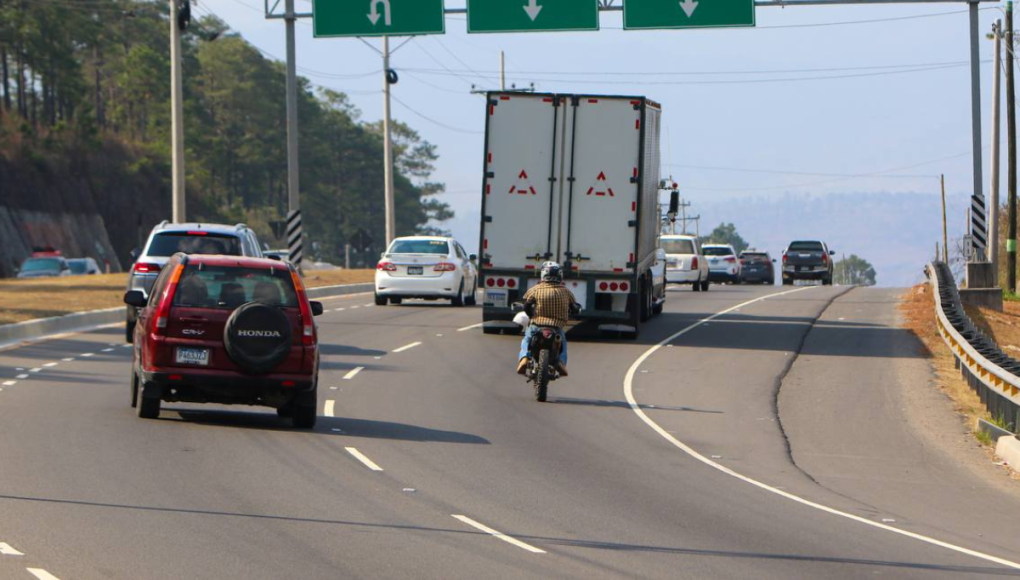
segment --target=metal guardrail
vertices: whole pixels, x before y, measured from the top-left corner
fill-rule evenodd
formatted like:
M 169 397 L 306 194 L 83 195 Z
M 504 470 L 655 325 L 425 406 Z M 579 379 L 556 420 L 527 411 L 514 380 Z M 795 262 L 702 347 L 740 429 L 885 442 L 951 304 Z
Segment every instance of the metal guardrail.
M 1015 433 L 1020 422 L 1020 361 L 1008 356 L 989 338 L 973 324 L 963 307 L 955 281 L 949 268 L 943 262 L 937 261 L 927 265 L 926 272 L 933 289 L 937 327 L 941 335 L 955 356 L 957 367 L 971 388 L 975 390 L 993 417 L 1002 420 Z

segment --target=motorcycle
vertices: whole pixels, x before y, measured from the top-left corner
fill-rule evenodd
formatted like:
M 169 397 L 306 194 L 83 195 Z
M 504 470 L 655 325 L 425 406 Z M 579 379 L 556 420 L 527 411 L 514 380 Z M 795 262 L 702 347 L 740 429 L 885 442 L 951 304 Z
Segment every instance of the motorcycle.
M 536 401 L 543 402 L 547 401 L 548 387 L 549 383 L 560 378 L 558 368 L 559 358 L 562 348 L 562 337 L 557 327 L 539 326 L 532 335 L 528 348 L 528 359 L 525 375 L 528 382 L 534 384 Z M 525 305 L 520 303 L 515 303 L 512 307 L 513 311 L 519 313 L 515 320 L 524 328 L 529 327 L 531 314 Z

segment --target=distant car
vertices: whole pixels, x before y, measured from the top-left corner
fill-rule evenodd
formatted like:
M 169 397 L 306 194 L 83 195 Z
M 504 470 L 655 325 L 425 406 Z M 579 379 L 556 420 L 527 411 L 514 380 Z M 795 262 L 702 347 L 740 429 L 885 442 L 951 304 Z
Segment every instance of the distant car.
M 775 285 L 776 279 L 774 266 L 775 260 L 766 252 L 761 252 L 753 250 L 748 250 L 741 253 L 739 257 L 741 265 L 741 283 L 745 283 L 749 284 L 754 283 Z
M 831 285 L 833 276 L 833 265 L 831 256 L 836 255 L 834 251 L 829 250 L 827 245 L 821 241 L 793 241 L 783 253 L 783 285 L 791 285 L 797 280 L 820 280 L 823 285 Z
M 417 298 L 429 300 L 449 299 L 454 306 L 475 305 L 478 285 L 478 273 L 474 262 L 476 255 L 469 255 L 455 239 L 446 237 L 415 236 L 395 239 L 377 264 L 375 279 L 375 305 L 400 304 L 404 299 Z
M 68 259 L 67 261 L 72 275 L 91 275 L 100 274 L 101 271 L 96 261 L 92 258 L 87 258 Z
M 127 290 L 139 290 L 148 294 L 161 270 L 171 256 L 179 252 L 190 254 L 228 255 L 263 258 L 261 246 L 254 232 L 244 224 L 230 225 L 192 223 L 176 224 L 165 221 L 154 227 L 144 247 L 137 257 L 128 278 Z M 137 309 L 128 306 L 126 316 L 126 340 L 130 343 L 133 339 Z
M 18 270 L 17 278 L 22 279 L 46 277 L 58 277 L 67 276 L 71 274 L 70 266 L 65 258 L 58 256 L 50 257 L 32 257 L 28 258 L 23 262 Z
M 671 284 L 690 284 L 695 291 L 707 291 L 709 287 L 709 268 L 707 259 L 701 254 L 700 244 L 696 236 L 684 235 L 662 235 L 660 239 L 660 246 L 666 253 L 666 281 Z
M 309 301 L 299 275 L 292 264 L 269 259 L 176 253 L 166 261 L 149 297 L 139 289 L 129 290 L 123 298 L 126 304 L 139 310 L 134 344 L 131 383 L 131 403 L 140 418 L 153 419 L 159 416 L 162 401 L 179 402 L 257 405 L 275 408 L 280 416 L 292 418 L 294 428 L 311 428 L 316 424 L 319 351 L 314 317 L 322 313 L 322 303 Z
M 273 250 L 264 250 L 263 253 L 264 257 L 268 258 L 281 260 L 284 261 L 289 260 L 289 250 L 285 249 L 277 249 Z
M 739 283 L 741 274 L 741 265 L 736 252 L 732 246 L 727 244 L 707 244 L 702 247 L 703 255 L 708 259 L 709 273 L 709 280 L 716 282 L 724 282 L 734 284 Z

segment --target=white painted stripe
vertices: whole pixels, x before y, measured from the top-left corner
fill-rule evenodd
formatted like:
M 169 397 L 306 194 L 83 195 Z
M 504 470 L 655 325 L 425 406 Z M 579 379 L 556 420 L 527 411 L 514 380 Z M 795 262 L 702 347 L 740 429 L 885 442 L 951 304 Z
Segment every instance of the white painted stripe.
M 324 415 L 327 417 L 334 417 L 334 409 L 335 401 L 331 400 L 326 400 L 324 407 Z
M 111 348 L 105 348 L 107 349 L 102 349 L 101 353 L 102 352 L 111 352 L 115 349 Z
M 483 323 L 479 323 L 472 325 L 468 326 L 458 329 L 457 332 L 462 332 L 473 329 L 478 328 L 483 326 Z
M 75 359 L 72 357 L 68 357 L 61 360 L 64 362 L 73 362 Z
M 133 346 L 133 344 L 125 344 L 120 346 L 122 347 L 120 348 L 132 348 Z
M 346 310 L 346 308 L 345 307 L 342 307 L 334 309 L 335 312 L 340 312 Z
M 354 457 L 370 469 L 374 471 L 383 471 L 383 469 L 362 453 L 354 447 L 345 447 L 346 450 Z
M 60 580 L 58 578 L 47 571 L 43 569 L 37 568 L 27 568 L 26 570 L 33 575 L 39 580 Z
M 356 305 L 352 306 L 350 308 L 351 310 L 360 308 L 360 306 Z
M 329 313 L 333 311 L 330 309 L 324 309 L 323 311 L 324 315 L 325 313 Z
M 56 362 L 50 362 L 43 365 L 44 368 L 49 368 L 57 366 L 59 364 Z
M 633 380 L 640 366 L 662 347 L 703 324 L 743 307 L 768 299 L 814 288 L 814 286 L 804 286 L 793 290 L 785 291 L 757 298 L 722 311 L 701 320 L 675 333 L 649 349 L 638 358 L 629 369 L 624 380 L 624 393 L 633 412 L 645 423 L 666 440 L 691 457 L 725 474 L 764 490 L 808 507 L 827 513 L 953 551 L 1015 569 L 1020 569 L 1020 563 L 1015 562 L 945 542 L 931 537 L 901 529 L 832 508 L 806 499 L 741 474 L 706 457 L 676 438 L 648 416 L 634 397 Z
M 29 373 L 38 373 L 42 371 L 42 368 L 38 367 L 37 368 L 33 368 L 29 370 Z
M 83 357 L 90 357 L 94 356 L 94 353 L 84 353 L 79 356 Z
M 394 353 L 400 353 L 411 349 L 422 344 L 421 342 L 415 342 L 410 344 L 409 344 L 399 348 L 392 351 Z
M 15 377 L 18 379 L 26 379 L 30 376 L 27 374 L 20 374 Z
M 18 382 L 14 380 L 9 380 L 11 381 L 5 381 L 3 384 L 3 386 L 13 386 Z
M 533 553 L 540 554 L 546 553 L 545 551 L 528 544 L 490 528 L 472 519 L 462 515 L 451 515 L 456 519 L 483 532 L 491 535 L 501 540 Z
M 373 307 L 374 305 L 374 303 L 370 303 L 368 304 L 364 304 L 363 307 Z
M 356 368 L 347 373 L 343 378 L 345 380 L 351 380 L 366 367 L 356 367 Z
M 0 554 L 14 556 L 23 556 L 24 554 L 6 543 L 0 541 Z

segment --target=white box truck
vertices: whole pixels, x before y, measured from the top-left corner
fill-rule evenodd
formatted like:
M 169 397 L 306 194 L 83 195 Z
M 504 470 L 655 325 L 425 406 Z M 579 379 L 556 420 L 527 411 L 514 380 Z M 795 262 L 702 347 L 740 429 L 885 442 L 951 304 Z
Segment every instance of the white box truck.
M 601 330 L 636 337 L 641 323 L 661 311 L 665 298 L 664 263 L 657 250 L 660 219 L 658 193 L 660 170 L 660 106 L 644 97 L 496 92 L 487 94 L 480 250 L 480 281 L 484 292 L 483 325 L 486 334 L 517 330 L 510 307 L 536 282 L 542 262 L 552 260 L 563 264 L 566 283 L 582 306 L 581 319 L 596 322 Z

